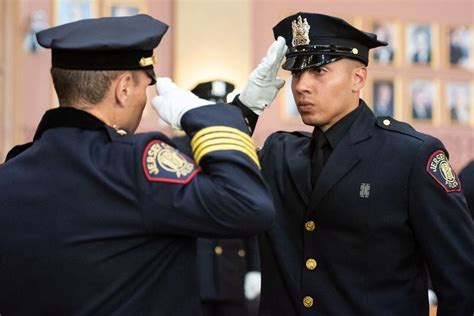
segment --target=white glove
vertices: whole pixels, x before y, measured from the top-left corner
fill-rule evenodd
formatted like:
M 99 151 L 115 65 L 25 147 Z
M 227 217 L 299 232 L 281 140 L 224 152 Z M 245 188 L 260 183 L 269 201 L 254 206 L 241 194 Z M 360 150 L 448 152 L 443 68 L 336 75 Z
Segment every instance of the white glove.
M 176 129 L 181 129 L 181 118 L 189 110 L 205 105 L 214 104 L 213 102 L 199 98 L 189 91 L 179 87 L 168 78 L 166 77 L 156 78 L 156 88 L 158 95 L 152 99 L 152 105 L 155 110 L 163 121 L 167 123 Z
M 257 271 L 250 271 L 246 273 L 244 281 L 244 292 L 245 296 L 248 300 L 252 300 L 256 298 L 260 294 L 261 290 L 261 273 Z
M 278 92 L 284 85 L 285 81 L 276 77 L 284 56 L 286 52 L 287 48 L 285 41 L 283 37 L 279 37 L 269 48 L 266 55 L 257 67 L 251 74 L 247 83 L 239 97 L 240 101 L 251 110 L 259 116 L 267 106 L 268 107 L 275 98 Z

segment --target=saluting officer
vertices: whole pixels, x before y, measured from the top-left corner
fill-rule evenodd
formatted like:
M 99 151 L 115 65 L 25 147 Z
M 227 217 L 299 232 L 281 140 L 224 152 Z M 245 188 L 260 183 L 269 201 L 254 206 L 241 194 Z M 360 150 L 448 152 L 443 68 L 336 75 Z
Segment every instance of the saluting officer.
M 240 111 L 232 105 L 214 105 L 178 88 L 168 79 L 158 79 L 157 88 L 160 95 L 153 100 L 163 119 L 174 126 L 181 126 L 191 138 L 194 160 L 177 150 L 167 137 L 157 132 L 134 135 L 147 100 L 146 88 L 155 82 L 153 49 L 157 47 L 168 26 L 146 14 L 130 17 L 116 17 L 84 20 L 44 30 L 36 36 L 43 47 L 52 49 L 52 76 L 61 107 L 45 112 L 32 143 L 14 148 L 0 170 L 0 315 L 200 315 L 200 303 L 196 272 L 196 236 L 229 237 L 250 236 L 268 227 L 272 222 L 274 210 L 269 193 L 260 174 L 258 158 Z
M 289 48 L 282 68 L 292 72 L 291 87 L 300 116 L 306 125 L 314 126 L 314 133 L 294 132 L 276 132 L 268 138 L 260 154 L 263 175 L 269 184 L 276 208 L 276 222 L 259 240 L 262 269 L 261 315 L 345 315 L 428 315 L 427 267 L 438 299 L 438 316 L 473 315 L 474 271 L 474 230 L 458 178 L 449 163 L 447 150 L 438 139 L 418 132 L 408 125 L 388 117 L 376 117 L 360 97 L 360 91 L 366 85 L 369 49 L 387 44 L 378 40 L 375 34 L 360 31 L 341 19 L 321 14 L 299 13 L 284 19 L 274 27 L 275 38 L 283 36 Z M 235 103 L 247 106 L 246 115 L 249 122 L 253 122 L 269 103 L 281 84 L 273 67 L 266 67 L 268 60 L 263 60 L 249 82 L 258 76 L 262 90 L 260 100 L 249 98 L 245 88 Z M 277 46 L 276 60 L 285 49 Z

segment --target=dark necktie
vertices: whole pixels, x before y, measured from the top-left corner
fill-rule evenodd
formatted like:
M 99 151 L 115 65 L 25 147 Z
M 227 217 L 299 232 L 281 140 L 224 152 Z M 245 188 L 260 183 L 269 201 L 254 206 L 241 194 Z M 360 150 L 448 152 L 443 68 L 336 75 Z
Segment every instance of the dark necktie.
M 323 132 L 320 132 L 315 135 L 316 136 L 314 150 L 311 160 L 311 174 L 312 186 L 314 187 L 318 179 L 322 169 L 324 165 L 327 160 L 330 153 L 330 145 L 326 136 Z

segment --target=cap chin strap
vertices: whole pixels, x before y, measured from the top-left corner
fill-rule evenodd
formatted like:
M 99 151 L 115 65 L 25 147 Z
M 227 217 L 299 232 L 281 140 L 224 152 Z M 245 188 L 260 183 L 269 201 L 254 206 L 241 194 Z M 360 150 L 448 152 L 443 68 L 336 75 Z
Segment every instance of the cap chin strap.
M 351 53 L 357 55 L 359 50 L 356 48 L 339 46 L 335 45 L 299 45 L 301 46 L 296 46 L 289 49 L 287 53 L 287 56 L 291 55 L 308 54 L 308 52 L 323 53 L 345 53 L 343 54 Z

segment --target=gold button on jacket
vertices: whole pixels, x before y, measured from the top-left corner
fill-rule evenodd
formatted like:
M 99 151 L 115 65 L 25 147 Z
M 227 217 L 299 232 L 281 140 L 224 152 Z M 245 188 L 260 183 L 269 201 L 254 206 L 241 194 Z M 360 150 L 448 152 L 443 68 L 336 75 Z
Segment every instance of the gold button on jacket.
M 308 231 L 313 231 L 315 228 L 315 222 L 313 221 L 307 221 L 305 224 L 305 229 Z
M 309 258 L 306 262 L 306 268 L 309 270 L 314 270 L 316 268 L 317 264 L 316 260 L 312 258 Z
M 223 252 L 223 248 L 221 246 L 217 246 L 214 248 L 214 252 L 218 255 L 221 255 Z
M 314 301 L 312 297 L 310 296 L 305 296 L 303 299 L 303 305 L 307 308 L 309 308 L 313 306 Z

